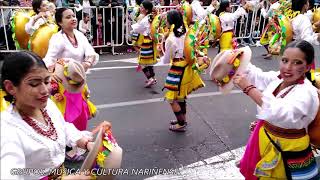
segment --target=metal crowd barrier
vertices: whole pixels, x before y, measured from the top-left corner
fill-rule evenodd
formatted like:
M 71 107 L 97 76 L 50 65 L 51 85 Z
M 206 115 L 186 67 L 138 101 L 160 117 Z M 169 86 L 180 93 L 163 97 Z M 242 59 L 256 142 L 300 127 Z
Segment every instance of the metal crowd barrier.
M 125 45 L 132 45 L 130 37 L 131 26 L 133 22 L 131 18 L 132 8 L 133 10 L 134 6 L 129 6 L 125 9 L 124 7 L 120 6 L 112 7 L 93 6 L 89 7 L 85 7 L 90 9 L 91 25 L 90 37 L 94 37 L 92 44 L 94 48 L 103 48 L 107 47 L 112 48 L 112 53 L 116 54 L 113 48 Z M 246 16 L 240 17 L 236 23 L 234 29 L 236 33 L 236 39 L 246 39 L 250 38 L 255 39 L 260 39 L 262 31 L 265 27 L 267 23 L 267 19 L 261 22 L 262 15 L 257 16 L 258 9 L 256 8 L 250 12 L 251 19 Z M 6 23 L 5 14 L 8 9 L 12 15 L 12 11 L 19 9 L 30 9 L 32 8 L 12 7 L 1 6 L 0 9 L 2 25 Z M 8 35 L 5 29 L 2 34 L 0 30 L 0 39 L 4 38 L 5 45 L 0 50 L 0 52 L 17 51 L 17 49 L 13 48 L 9 49 L 8 39 Z M 156 6 L 157 10 L 162 12 L 177 8 L 174 6 Z M 83 9 L 82 9 L 81 13 L 74 8 L 70 8 L 74 10 L 78 20 L 82 19 L 84 11 L 88 11 Z M 101 30 L 102 34 L 99 34 L 98 26 L 97 24 L 99 21 L 99 16 L 101 16 L 102 29 Z M 239 6 L 233 4 L 231 6 L 233 13 Z M 9 24 L 5 25 L 4 29 L 8 28 Z M 102 36 L 102 41 L 98 39 Z
M 93 6 L 88 8 L 92 14 L 90 17 L 91 22 L 91 26 L 90 37 L 94 37 L 92 44 L 94 48 L 99 48 L 108 47 L 112 48 L 112 53 L 115 55 L 114 48 L 118 46 L 122 46 L 124 43 L 124 24 L 125 14 L 124 7 L 119 6 L 113 7 L 102 7 L 104 6 L 97 7 Z M 7 31 L 11 31 L 10 24 L 10 20 L 5 19 L 5 11 L 9 11 L 10 17 L 13 13 L 13 11 L 23 9 L 27 10 L 31 10 L 31 7 L 16 7 L 0 6 L 1 19 L 3 26 L 4 32 L 0 34 L 1 40 L 4 40 L 5 44 L 4 47 L 1 47 L 0 52 L 8 52 L 17 51 L 16 47 L 10 49 L 8 41 L 10 37 L 8 37 Z M 102 17 L 102 28 L 101 30 L 102 34 L 102 43 L 98 39 L 99 35 L 101 36 L 98 32 L 99 32 L 97 27 L 98 17 L 100 13 Z M 79 23 L 83 17 L 84 11 L 76 11 L 76 8 L 69 8 L 75 11 L 77 18 Z

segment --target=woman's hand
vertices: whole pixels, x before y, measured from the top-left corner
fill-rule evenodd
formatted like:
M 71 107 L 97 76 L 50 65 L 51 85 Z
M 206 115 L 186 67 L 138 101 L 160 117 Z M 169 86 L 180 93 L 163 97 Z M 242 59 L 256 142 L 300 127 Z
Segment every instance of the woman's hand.
M 84 137 L 83 137 L 76 142 L 77 146 L 78 147 L 84 149 L 89 149 L 87 147 L 88 143 L 92 141 L 92 138 Z
M 108 121 L 104 121 L 101 123 L 91 131 L 93 133 L 91 134 L 95 134 L 101 129 L 99 128 L 103 128 L 103 130 L 106 130 L 111 129 L 111 123 Z
M 250 85 L 251 85 L 247 79 L 245 74 L 236 74 L 233 79 L 233 83 L 237 86 L 242 90 Z
M 87 71 L 91 66 L 92 65 L 88 62 L 82 62 L 82 65 L 85 71 Z

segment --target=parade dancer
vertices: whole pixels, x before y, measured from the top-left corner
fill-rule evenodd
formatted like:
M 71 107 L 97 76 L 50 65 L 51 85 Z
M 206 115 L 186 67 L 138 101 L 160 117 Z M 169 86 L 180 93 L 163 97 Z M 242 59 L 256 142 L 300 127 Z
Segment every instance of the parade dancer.
M 176 116 L 176 120 L 171 120 L 169 130 L 177 132 L 182 132 L 186 131 L 187 122 L 186 121 L 186 101 L 187 95 L 199 88 L 204 87 L 204 83 L 198 73 L 191 68 L 194 62 L 188 62 L 184 57 L 184 48 L 186 29 L 183 22 L 183 18 L 181 14 L 176 10 L 172 10 L 167 13 L 167 23 L 170 27 L 174 26 L 173 31 L 169 35 L 165 43 L 165 48 L 166 50 L 163 57 L 161 59 L 162 62 L 167 63 L 172 62 L 165 84 L 164 88 L 168 90 L 165 95 L 165 99 L 170 103 L 172 110 Z
M 320 37 L 320 33 L 315 33 L 313 30 L 311 22 L 309 19 L 308 15 L 306 13 L 309 8 L 309 1 L 307 0 L 292 0 L 292 11 L 295 12 L 299 11 L 300 12 L 297 16 L 292 19 L 291 23 L 293 30 L 293 39 L 298 40 L 304 40 L 314 45 L 319 45 Z
M 137 33 L 143 35 L 143 42 L 140 46 L 140 52 L 138 60 L 138 64 L 142 66 L 143 66 L 142 72 L 143 71 L 147 79 L 145 86 L 146 88 L 150 88 L 153 85 L 157 83 L 155 76 L 153 65 L 157 63 L 156 46 L 150 36 L 150 23 L 152 22 L 153 18 L 153 3 L 148 0 L 144 0 L 140 8 L 140 13 L 144 15 L 144 18 L 140 21 L 135 24 L 132 25 L 132 31 L 133 33 Z
M 222 33 L 219 40 L 219 52 L 221 52 L 230 49 L 234 49 L 238 46 L 237 45 L 236 39 L 234 39 L 234 24 L 235 22 L 240 16 L 247 15 L 246 11 L 243 7 L 239 7 L 234 13 L 231 13 L 231 9 L 229 0 L 222 0 L 220 4 L 220 6 L 217 12 L 217 17 L 218 15 L 220 20 L 222 31 Z M 241 2 L 244 3 L 244 1 Z M 247 6 L 246 4 L 245 7 Z
M 268 10 L 267 10 L 265 6 L 266 2 L 267 1 L 263 1 L 260 3 L 261 11 L 261 15 L 262 15 L 264 19 L 269 19 L 269 22 L 272 21 L 273 15 L 274 17 L 274 12 L 280 7 L 280 3 L 276 0 L 269 0 L 269 1 L 271 4 Z M 272 38 L 274 32 L 270 29 L 271 30 L 266 29 L 263 31 L 267 31 L 264 33 L 268 33 L 266 35 L 267 37 L 265 41 L 260 42 L 265 48 L 267 51 L 267 53 L 266 54 L 262 54 L 263 57 L 264 55 L 264 59 L 269 59 L 273 56 L 272 55 L 268 48 L 270 39 Z
M 244 155 L 240 163 L 240 171 L 246 179 L 313 179 L 318 173 L 317 164 L 310 145 L 309 136 L 306 131 L 310 123 L 315 119 L 319 106 L 319 102 L 317 90 L 308 79 L 312 63 L 314 59 L 314 50 L 312 45 L 305 40 L 291 42 L 284 51 L 280 64 L 280 72 L 265 72 L 250 63 L 246 72 L 242 74 L 236 74 L 233 82 L 258 105 L 258 111 L 257 116 L 259 120 L 249 139 Z

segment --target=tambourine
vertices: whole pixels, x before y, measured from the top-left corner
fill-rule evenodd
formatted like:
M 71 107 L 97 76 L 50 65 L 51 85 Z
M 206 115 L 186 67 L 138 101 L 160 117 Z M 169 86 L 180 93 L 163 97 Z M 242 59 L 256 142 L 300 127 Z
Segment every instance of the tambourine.
M 14 11 L 11 21 L 11 25 L 13 34 L 12 36 L 14 41 L 15 41 L 15 45 L 17 48 L 18 49 L 28 49 L 28 44 L 30 36 L 25 30 L 25 25 L 27 24 L 34 13 L 33 11 L 25 10 L 16 10 L 18 11 Z
M 94 179 L 113 179 L 113 174 L 108 171 L 110 169 L 117 169 L 121 167 L 123 150 L 117 143 L 112 133 L 110 122 L 105 121 L 96 127 L 92 132 L 93 134 L 97 133 L 97 134 L 92 150 L 89 152 L 80 169 L 81 172 L 90 170 L 92 176 L 94 176 Z
M 50 38 L 51 40 L 52 35 L 58 32 L 58 26 L 55 24 L 47 24 L 47 23 L 43 25 L 38 29 L 34 32 L 30 39 L 30 50 L 37 54 L 38 55 L 42 58 L 44 58 L 48 50 L 49 42 Z

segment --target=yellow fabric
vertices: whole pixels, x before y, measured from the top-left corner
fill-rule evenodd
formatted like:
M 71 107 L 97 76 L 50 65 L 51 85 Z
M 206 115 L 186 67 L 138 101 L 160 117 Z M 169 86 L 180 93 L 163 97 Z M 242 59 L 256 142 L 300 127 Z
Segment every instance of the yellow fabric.
M 1 112 L 7 109 L 7 107 L 11 104 L 9 102 L 5 101 L 4 97 L 6 94 L 6 92 L 1 89 L 0 90 L 0 112 Z
M 172 64 L 176 66 L 185 67 L 186 65 L 183 76 L 180 88 L 180 91 L 174 91 L 168 90 L 165 95 L 165 99 L 170 102 L 175 101 L 183 101 L 185 100 L 187 95 L 196 90 L 199 88 L 204 87 L 205 85 L 200 76 L 197 72 L 192 69 L 192 64 L 190 65 L 185 61 L 178 61 L 180 62 L 175 62 Z
M 265 45 L 269 44 L 269 43 L 271 39 L 275 33 L 273 32 L 271 28 L 269 28 L 262 36 L 260 40 L 260 43 L 261 45 Z
M 229 31 L 227 32 L 223 32 L 220 38 L 219 42 L 220 48 L 220 52 L 227 50 L 233 49 L 232 38 L 233 40 L 233 32 Z
M 148 43 L 153 42 L 152 49 L 153 47 L 153 57 L 148 58 L 144 59 L 141 58 L 141 54 L 139 56 L 138 60 L 138 64 L 143 65 L 153 65 L 157 63 L 157 44 L 155 43 L 150 39 L 144 37 L 143 40 L 144 43 Z M 143 44 L 139 47 L 142 48 L 143 48 Z M 140 52 L 141 53 L 141 49 Z
M 64 88 L 62 83 L 59 82 L 58 84 L 59 84 L 58 90 L 59 94 L 61 94 L 63 98 L 61 101 L 57 101 L 54 96 L 51 96 L 52 101 L 55 103 L 62 114 L 65 114 L 66 104 L 66 97 L 64 95 L 65 88 Z M 85 85 L 83 90 L 82 93 L 82 97 L 87 101 L 88 109 L 89 107 L 90 117 L 94 117 L 97 111 L 97 109 L 93 103 L 89 100 L 88 91 L 88 87 L 89 86 Z
M 255 169 L 261 171 L 266 174 L 264 176 L 255 174 L 257 177 L 258 175 L 260 179 L 286 179 L 286 176 L 284 166 L 281 155 L 270 141 L 264 131 L 264 127 L 262 127 L 259 131 L 259 144 L 261 159 L 257 164 Z M 274 142 L 275 142 L 280 145 L 281 149 L 284 151 L 300 151 L 304 150 L 308 147 L 310 142 L 308 134 L 303 137 L 296 139 L 287 139 L 275 136 L 270 133 L 268 133 Z M 271 164 L 268 168 L 264 167 L 263 166 L 267 164 Z

